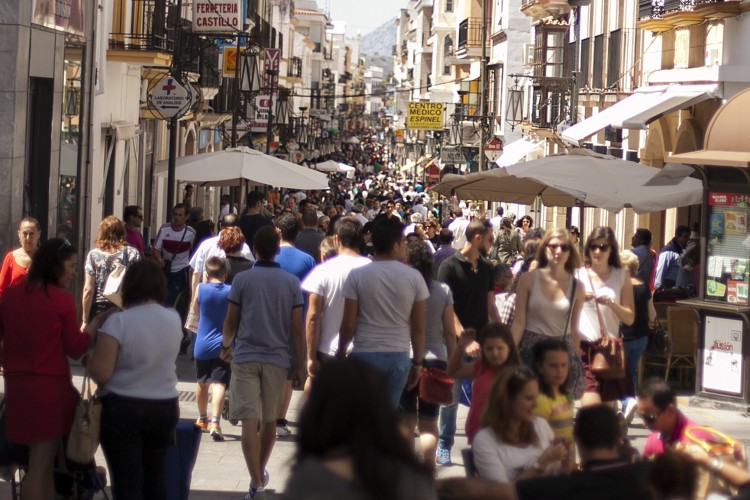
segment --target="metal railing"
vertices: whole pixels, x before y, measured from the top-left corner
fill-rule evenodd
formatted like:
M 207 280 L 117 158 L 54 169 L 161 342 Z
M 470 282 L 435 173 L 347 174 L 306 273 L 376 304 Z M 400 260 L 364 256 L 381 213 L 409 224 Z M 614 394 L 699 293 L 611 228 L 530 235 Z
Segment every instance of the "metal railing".
M 174 48 L 174 30 L 167 27 L 177 25 L 179 14 L 174 6 L 168 4 L 167 0 L 132 0 L 132 14 L 129 26 L 126 20 L 124 2 L 122 11 L 113 13 L 113 20 L 112 31 L 109 36 L 109 49 L 151 51 L 172 52 Z
M 481 48 L 482 44 L 482 36 L 481 28 L 482 22 L 481 18 L 472 17 L 463 20 L 459 25 L 458 32 L 458 40 L 457 49 Z
M 298 57 L 293 57 L 289 60 L 288 69 L 288 77 L 301 78 L 302 76 L 302 59 Z
M 640 0 L 639 5 L 639 18 L 648 18 L 657 19 L 662 17 L 665 13 L 675 11 L 692 11 L 697 6 L 705 4 L 722 3 L 726 1 L 737 1 L 735 0 Z

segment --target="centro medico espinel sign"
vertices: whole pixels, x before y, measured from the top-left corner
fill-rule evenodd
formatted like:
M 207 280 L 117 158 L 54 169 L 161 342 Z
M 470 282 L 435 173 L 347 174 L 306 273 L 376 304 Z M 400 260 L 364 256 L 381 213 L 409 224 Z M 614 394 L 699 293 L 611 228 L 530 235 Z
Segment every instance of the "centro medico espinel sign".
M 192 28 L 194 32 L 215 33 L 234 33 L 242 29 L 242 11 L 240 0 L 193 0 L 193 17 Z
M 408 129 L 431 130 L 443 130 L 443 117 L 444 103 L 409 102 L 408 106 L 407 121 L 406 126 Z

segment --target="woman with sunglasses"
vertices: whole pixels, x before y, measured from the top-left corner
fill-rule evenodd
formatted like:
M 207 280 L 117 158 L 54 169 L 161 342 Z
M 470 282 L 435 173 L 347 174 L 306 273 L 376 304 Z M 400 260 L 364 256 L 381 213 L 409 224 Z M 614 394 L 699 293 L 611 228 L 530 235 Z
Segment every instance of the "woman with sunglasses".
M 516 309 L 511 329 L 514 340 L 519 346 L 521 358 L 527 366 L 532 366 L 534 361 L 533 349 L 536 344 L 548 338 L 563 339 L 568 346 L 570 354 L 571 389 L 578 398 L 583 392 L 583 371 L 578 353 L 580 336 L 578 328 L 579 320 L 585 298 L 583 284 L 574 277 L 575 270 L 580 266 L 580 260 L 577 250 L 572 244 L 566 230 L 557 228 L 548 231 L 541 241 L 536 256 L 537 268 L 524 274 L 519 278 L 516 289 Z
M 597 345 L 605 335 L 612 338 L 620 338 L 620 324 L 630 325 L 634 322 L 635 314 L 633 287 L 628 270 L 622 266 L 619 249 L 613 230 L 608 227 L 601 226 L 594 229 L 586 240 L 584 259 L 585 265 L 577 270 L 577 276 L 585 290 L 585 300 L 581 316 L 579 327 L 582 336 L 580 350 L 585 372 L 585 387 L 581 405 L 590 406 L 603 402 L 618 401 L 632 394 L 633 388 L 629 376 L 613 380 L 604 380 L 592 373 L 590 364 Z

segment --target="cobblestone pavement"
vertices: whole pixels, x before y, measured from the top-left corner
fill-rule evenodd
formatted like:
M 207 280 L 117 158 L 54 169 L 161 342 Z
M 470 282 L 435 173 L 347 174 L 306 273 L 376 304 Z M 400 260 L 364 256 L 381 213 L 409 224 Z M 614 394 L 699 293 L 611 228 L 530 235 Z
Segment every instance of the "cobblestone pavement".
M 222 442 L 214 442 L 205 432 L 202 437 L 199 452 L 192 476 L 190 500 L 242 500 L 248 488 L 249 476 L 241 451 L 240 442 L 241 427 L 222 421 L 222 427 L 226 440 Z M 267 490 L 271 499 L 279 499 L 288 476 L 294 453 L 294 443 L 295 423 L 300 405 L 301 393 L 295 391 L 288 415 L 292 436 L 278 439 L 269 464 L 270 482 Z M 722 410 L 690 407 L 688 403 L 689 397 L 685 396 L 679 400 L 680 408 L 693 420 L 716 428 L 744 442 L 746 446 L 750 443 L 750 432 L 749 419 L 744 414 Z M 181 419 L 195 420 L 198 416 L 194 396 L 194 367 L 188 356 L 179 356 L 178 363 Z M 461 405 L 458 415 L 458 432 L 452 454 L 453 466 L 438 468 L 439 477 L 462 476 L 464 472 L 460 450 L 468 445 L 462 431 L 467 412 L 466 408 Z M 648 432 L 636 418 L 628 433 L 635 447 L 641 449 Z M 0 499 L 11 499 L 9 484 L 0 480 Z M 74 366 L 74 383 L 80 385 L 82 368 Z M 97 454 L 97 463 L 106 466 L 101 450 Z

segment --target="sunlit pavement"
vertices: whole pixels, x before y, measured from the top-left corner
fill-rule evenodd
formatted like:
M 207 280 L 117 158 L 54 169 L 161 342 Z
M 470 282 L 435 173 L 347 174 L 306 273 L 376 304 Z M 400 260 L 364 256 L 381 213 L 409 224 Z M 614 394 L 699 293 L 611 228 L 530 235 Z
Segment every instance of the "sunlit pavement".
M 222 428 L 225 438 L 225 442 L 214 442 L 206 432 L 202 435 L 199 453 L 192 476 L 190 500 L 242 500 L 248 488 L 249 476 L 241 451 L 240 440 L 241 427 L 222 420 Z M 295 449 L 294 436 L 297 430 L 295 424 L 300 404 L 301 392 L 295 391 L 288 415 L 292 436 L 278 439 L 269 464 L 270 482 L 267 488 L 269 498 L 279 498 L 289 474 Z M 687 396 L 680 396 L 679 401 L 680 408 L 693 420 L 716 428 L 750 445 L 750 419 L 741 413 L 711 409 L 689 407 Z M 181 419 L 195 420 L 198 414 L 194 398 L 194 367 L 188 356 L 179 356 L 178 363 Z M 467 409 L 461 405 L 458 414 L 458 432 L 452 454 L 453 465 L 438 468 L 438 477 L 463 476 L 464 471 L 460 450 L 468 446 L 463 431 Z M 629 430 L 629 437 L 636 448 L 641 449 L 648 433 L 636 416 Z M 10 498 L 10 486 L 0 480 L 0 499 Z M 74 383 L 80 387 L 82 369 L 74 365 Z M 100 450 L 97 454 L 97 463 L 107 467 Z

